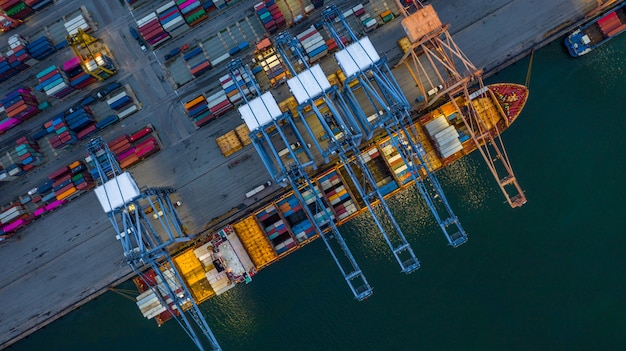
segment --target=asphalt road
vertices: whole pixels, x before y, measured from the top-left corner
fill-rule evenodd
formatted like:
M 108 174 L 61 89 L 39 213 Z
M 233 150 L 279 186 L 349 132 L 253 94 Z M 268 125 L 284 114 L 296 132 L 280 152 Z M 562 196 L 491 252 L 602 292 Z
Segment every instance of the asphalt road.
M 200 232 L 211 219 L 243 204 L 249 204 L 244 195 L 247 191 L 269 179 L 269 175 L 251 146 L 228 158 L 221 156 L 214 139 L 242 123 L 235 111 L 197 130 L 183 112 L 180 100 L 195 92 L 207 90 L 223 68 L 217 68 L 208 75 L 175 91 L 165 79 L 159 61 L 170 49 L 224 27 L 252 6 L 253 1 L 243 1 L 237 6 L 157 50 L 156 54 L 142 52 L 126 30 L 134 17 L 118 2 L 82 1 L 98 24 L 96 35 L 107 43 L 121 69 L 116 79 L 132 86 L 143 106 L 143 110 L 104 132 L 105 139 L 138 129 L 149 122 L 154 125 L 166 149 L 131 169 L 139 185 L 172 186 L 178 190 L 175 196 L 184 202 L 179 213 L 190 232 Z M 122 260 L 122 249 L 115 239 L 109 223 L 91 191 L 19 233 L 22 240 L 0 244 L 0 263 L 3 278 L 0 284 L 0 301 L 6 302 L 0 312 L 0 349 L 5 347 L 90 298 L 130 272 Z M 469 2 L 458 0 L 431 0 L 443 21 L 451 23 L 450 31 L 459 45 L 476 66 L 492 70 L 541 43 L 547 34 L 578 20 L 596 4 L 596 0 L 478 0 Z M 8 200 L 26 192 L 58 167 L 84 156 L 84 143 L 69 150 L 64 150 L 26 178 L 0 186 L 0 199 Z M 391 60 L 398 55 L 397 40 L 404 34 L 397 19 L 369 35 L 377 49 Z M 52 22 L 77 6 L 77 1 L 57 1 L 56 5 L 37 15 L 16 31 L 26 36 L 34 35 L 42 25 Z M 415 87 L 405 73 L 397 76 L 401 85 L 409 90 Z M 17 79 L 0 87 L 0 95 L 21 82 Z M 77 95 L 64 105 L 53 106 L 59 112 L 81 98 Z M 39 119 L 23 124 L 24 129 L 33 129 L 43 122 Z M 231 169 L 227 164 L 246 155 L 251 156 Z M 70 58 L 68 53 L 58 53 L 52 61 Z M 342 1 L 339 6 L 357 4 L 352 1 Z M 3 135 L 0 143 L 11 136 Z M 408 90 L 408 96 L 417 92 Z

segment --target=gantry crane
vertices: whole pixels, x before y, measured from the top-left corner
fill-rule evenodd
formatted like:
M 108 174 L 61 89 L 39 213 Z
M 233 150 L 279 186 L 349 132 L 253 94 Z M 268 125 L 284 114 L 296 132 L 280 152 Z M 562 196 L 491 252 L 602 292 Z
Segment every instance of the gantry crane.
M 291 114 L 281 112 L 271 92 L 262 93 L 253 75 L 247 66 L 238 59 L 229 63 L 229 75 L 236 85 L 245 103 L 239 110 L 240 114 L 250 130 L 250 138 L 254 146 L 275 182 L 290 185 L 293 189 L 296 197 L 300 203 L 331 254 L 356 299 L 363 300 L 370 296 L 373 291 L 362 272 L 334 221 L 334 217 L 329 207 L 325 202 L 319 189 L 308 176 L 306 168 L 316 168 L 315 161 L 304 139 L 296 126 Z M 304 153 L 296 154 L 296 148 L 302 148 Z M 304 194 L 313 199 L 313 201 L 306 201 Z M 287 150 L 288 156 L 281 156 L 283 150 Z M 247 99 L 249 94 L 257 97 L 251 100 Z M 335 246 L 343 252 L 343 256 L 339 255 Z M 245 90 L 242 83 L 246 84 Z
M 117 73 L 111 59 L 102 53 L 105 49 L 104 45 L 100 43 L 98 39 L 85 32 L 80 27 L 74 35 L 68 35 L 66 39 L 73 52 L 78 58 L 83 71 L 90 75 L 98 80 L 104 80 L 109 78 Z
M 477 69 L 456 44 L 448 31 L 449 24 L 442 24 L 432 5 L 423 5 L 419 0 L 411 0 L 407 7 L 399 0 L 395 0 L 403 16 L 402 25 L 409 41 L 409 48 L 396 66 L 404 64 L 417 84 L 421 92 L 419 110 L 426 110 L 442 98 L 446 97 L 453 103 L 469 133 L 471 138 L 482 155 L 511 208 L 519 207 L 526 203 L 526 197 L 516 178 L 501 138 L 501 131 L 497 124 L 490 128 L 488 121 L 493 118 L 487 114 L 494 113 L 491 109 L 485 108 L 482 97 L 488 97 L 491 91 L 483 85 L 482 70 Z M 478 84 L 478 89 L 470 94 L 469 87 Z M 509 120 L 503 118 L 508 127 Z M 484 112 L 479 113 L 478 109 Z
M 358 38 L 347 22 L 340 10 L 334 4 L 324 9 L 322 13 L 323 22 L 341 50 L 335 56 L 346 77 L 342 90 L 345 100 L 369 139 L 377 129 L 384 129 L 407 168 L 421 196 L 429 207 L 450 245 L 456 248 L 467 241 L 467 235 L 458 218 L 454 213 L 434 172 L 420 140 L 420 137 L 411 120 L 411 106 L 384 59 L 379 56 L 368 37 Z M 352 44 L 346 46 L 341 34 L 347 35 Z M 358 93 L 365 98 L 362 104 L 357 98 Z M 365 108 L 371 109 L 373 113 L 366 113 Z
M 286 31 L 275 37 L 277 49 L 281 54 L 293 75 L 287 82 L 298 104 L 299 113 L 304 117 L 304 110 L 309 106 L 313 112 L 317 123 L 329 140 L 328 146 L 323 148 L 317 140 L 312 128 L 305 117 L 300 119 L 317 150 L 328 164 L 331 155 L 336 155 L 344 166 L 359 195 L 368 209 L 377 227 L 393 253 L 402 271 L 408 274 L 419 268 L 420 264 L 388 205 L 371 171 L 360 156 L 359 147 L 363 139 L 363 134 L 353 114 L 346 108 L 346 104 L 336 85 L 331 85 L 319 65 L 310 66 L 297 40 Z M 383 220 L 373 209 L 373 202 L 378 202 L 392 228 L 391 232 L 383 224 Z M 322 113 L 319 106 L 324 106 L 328 109 L 328 113 Z M 296 71 L 296 64 L 306 69 L 301 72 Z M 364 178 L 357 176 L 357 168 Z M 288 56 L 288 50 L 294 54 Z
M 184 231 L 182 223 L 169 197 L 175 191 L 170 188 L 148 188 L 141 191 L 130 173 L 122 171 L 115 157 L 102 138 L 98 137 L 88 142 L 87 149 L 91 159 L 98 172 L 101 183 L 95 190 L 97 197 L 112 225 L 123 248 L 127 264 L 153 292 L 162 307 L 174 317 L 199 349 L 204 351 L 204 346 L 191 323 L 192 319 L 208 340 L 212 350 L 222 350 L 173 262 L 168 250 L 172 244 L 187 242 L 189 238 Z M 154 276 L 147 276 L 145 268 L 151 267 L 158 280 L 164 283 L 156 286 Z M 148 213 L 159 213 L 155 216 L 149 216 Z

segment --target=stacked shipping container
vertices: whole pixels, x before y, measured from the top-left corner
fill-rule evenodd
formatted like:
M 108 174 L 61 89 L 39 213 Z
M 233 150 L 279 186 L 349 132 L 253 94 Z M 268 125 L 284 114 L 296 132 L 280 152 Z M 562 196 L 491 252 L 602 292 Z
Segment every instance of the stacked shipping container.
M 275 206 L 273 205 L 263 209 L 254 215 L 267 236 L 278 255 L 282 254 L 293 248 L 297 245 L 295 241 L 291 236 L 285 223 Z
M 321 35 L 313 25 L 310 28 L 296 36 L 297 40 L 298 39 L 307 55 L 310 63 L 317 61 L 328 54 L 328 47 L 326 43 Z
M 196 0 L 176 0 L 176 3 L 186 22 L 189 26 L 193 26 L 208 18 L 208 16 L 205 10 L 200 1 Z
M 15 155 L 21 165 L 22 170 L 26 172 L 34 168 L 39 165 L 43 162 L 42 154 L 40 152 L 39 146 L 31 137 L 25 136 L 16 140 L 17 145 L 15 149 Z
M 78 141 L 77 136 L 75 132 L 69 128 L 68 124 L 65 120 L 64 114 L 62 114 L 57 116 L 53 119 L 45 123 L 44 126 L 46 130 L 55 134 L 49 140 L 52 147 L 57 149 L 59 148 L 63 148 L 69 145 L 73 145 Z
M 71 93 L 74 89 L 69 83 L 65 77 L 62 73 L 56 66 L 53 65 L 36 74 L 40 84 L 35 88 L 39 91 L 42 91 L 46 93 L 46 95 L 54 97 L 60 99 L 66 96 Z
M 0 121 L 0 134 L 41 112 L 38 107 L 38 101 L 29 88 L 25 87 L 21 87 L 6 95 L 0 102 L 2 107 L 0 110 L 5 112 L 8 117 Z
M 80 29 L 85 32 L 89 31 L 91 28 L 81 12 L 67 20 L 64 24 L 64 26 L 70 36 L 75 35 L 78 31 Z
M 202 94 L 187 103 L 184 106 L 189 116 L 193 121 L 196 127 L 200 127 L 212 121 L 215 117 L 209 109 L 207 100 Z
M 206 72 L 212 67 L 210 62 L 205 55 L 202 47 L 198 46 L 192 49 L 185 52 L 183 56 L 192 75 L 197 78 L 197 77 Z
M 356 205 L 352 199 L 347 187 L 346 187 L 337 171 L 333 170 L 319 177 L 318 181 L 321 188 L 333 209 L 334 212 L 338 220 L 342 220 L 351 214 L 357 212 L 357 208 Z
M 46 58 L 56 51 L 56 49 L 51 40 L 47 36 L 43 36 L 38 38 L 26 45 L 26 48 L 32 57 L 37 60 L 42 60 Z
M 156 47 L 172 37 L 164 29 L 161 25 L 157 16 L 156 12 L 152 12 L 144 17 L 136 21 L 140 33 L 144 40 L 152 46 Z
M 207 98 L 208 106 L 211 112 L 217 117 L 222 115 L 234 107 L 228 98 L 224 90 L 220 90 Z
M 24 1 L 16 0 L 2 0 L 0 3 L 0 7 L 5 12 L 7 16 L 17 20 L 23 20 L 33 13 L 34 11 L 33 9 L 26 5 Z
M 303 209 L 295 195 L 293 193 L 277 203 L 278 207 L 290 227 L 298 242 L 302 242 L 313 237 L 316 233 L 315 228 Z
M 172 36 L 176 36 L 181 34 L 189 28 L 185 22 L 183 17 L 179 11 L 174 1 L 170 1 L 165 4 L 156 10 L 159 20 L 165 31 L 169 33 Z
M 255 5 L 254 4 L 254 9 L 263 24 L 265 29 L 271 34 L 275 34 L 279 29 L 284 27 L 286 23 L 285 19 L 281 11 L 276 4 L 274 0 L 266 0 Z

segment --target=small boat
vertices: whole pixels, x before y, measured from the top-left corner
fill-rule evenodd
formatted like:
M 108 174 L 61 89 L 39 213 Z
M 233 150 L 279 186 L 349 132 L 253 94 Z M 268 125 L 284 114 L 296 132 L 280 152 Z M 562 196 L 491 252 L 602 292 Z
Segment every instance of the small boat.
M 589 52 L 595 48 L 603 44 L 626 30 L 626 3 L 622 3 L 608 12 L 587 23 L 575 31 L 565 38 L 565 45 L 570 55 L 574 57 L 579 57 Z

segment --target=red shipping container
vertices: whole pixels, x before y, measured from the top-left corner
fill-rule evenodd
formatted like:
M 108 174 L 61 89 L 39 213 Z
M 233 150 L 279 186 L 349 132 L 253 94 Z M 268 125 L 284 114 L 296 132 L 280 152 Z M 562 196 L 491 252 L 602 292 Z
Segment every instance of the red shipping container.
M 129 139 L 132 142 L 134 142 L 149 134 L 153 131 L 152 128 L 148 127 L 146 127 L 131 135 Z
M 55 180 L 54 179 L 64 175 L 65 173 L 69 172 L 69 167 L 67 166 L 65 166 L 57 170 L 50 174 L 48 178 L 51 180 Z M 55 136 L 54 138 L 56 138 Z

